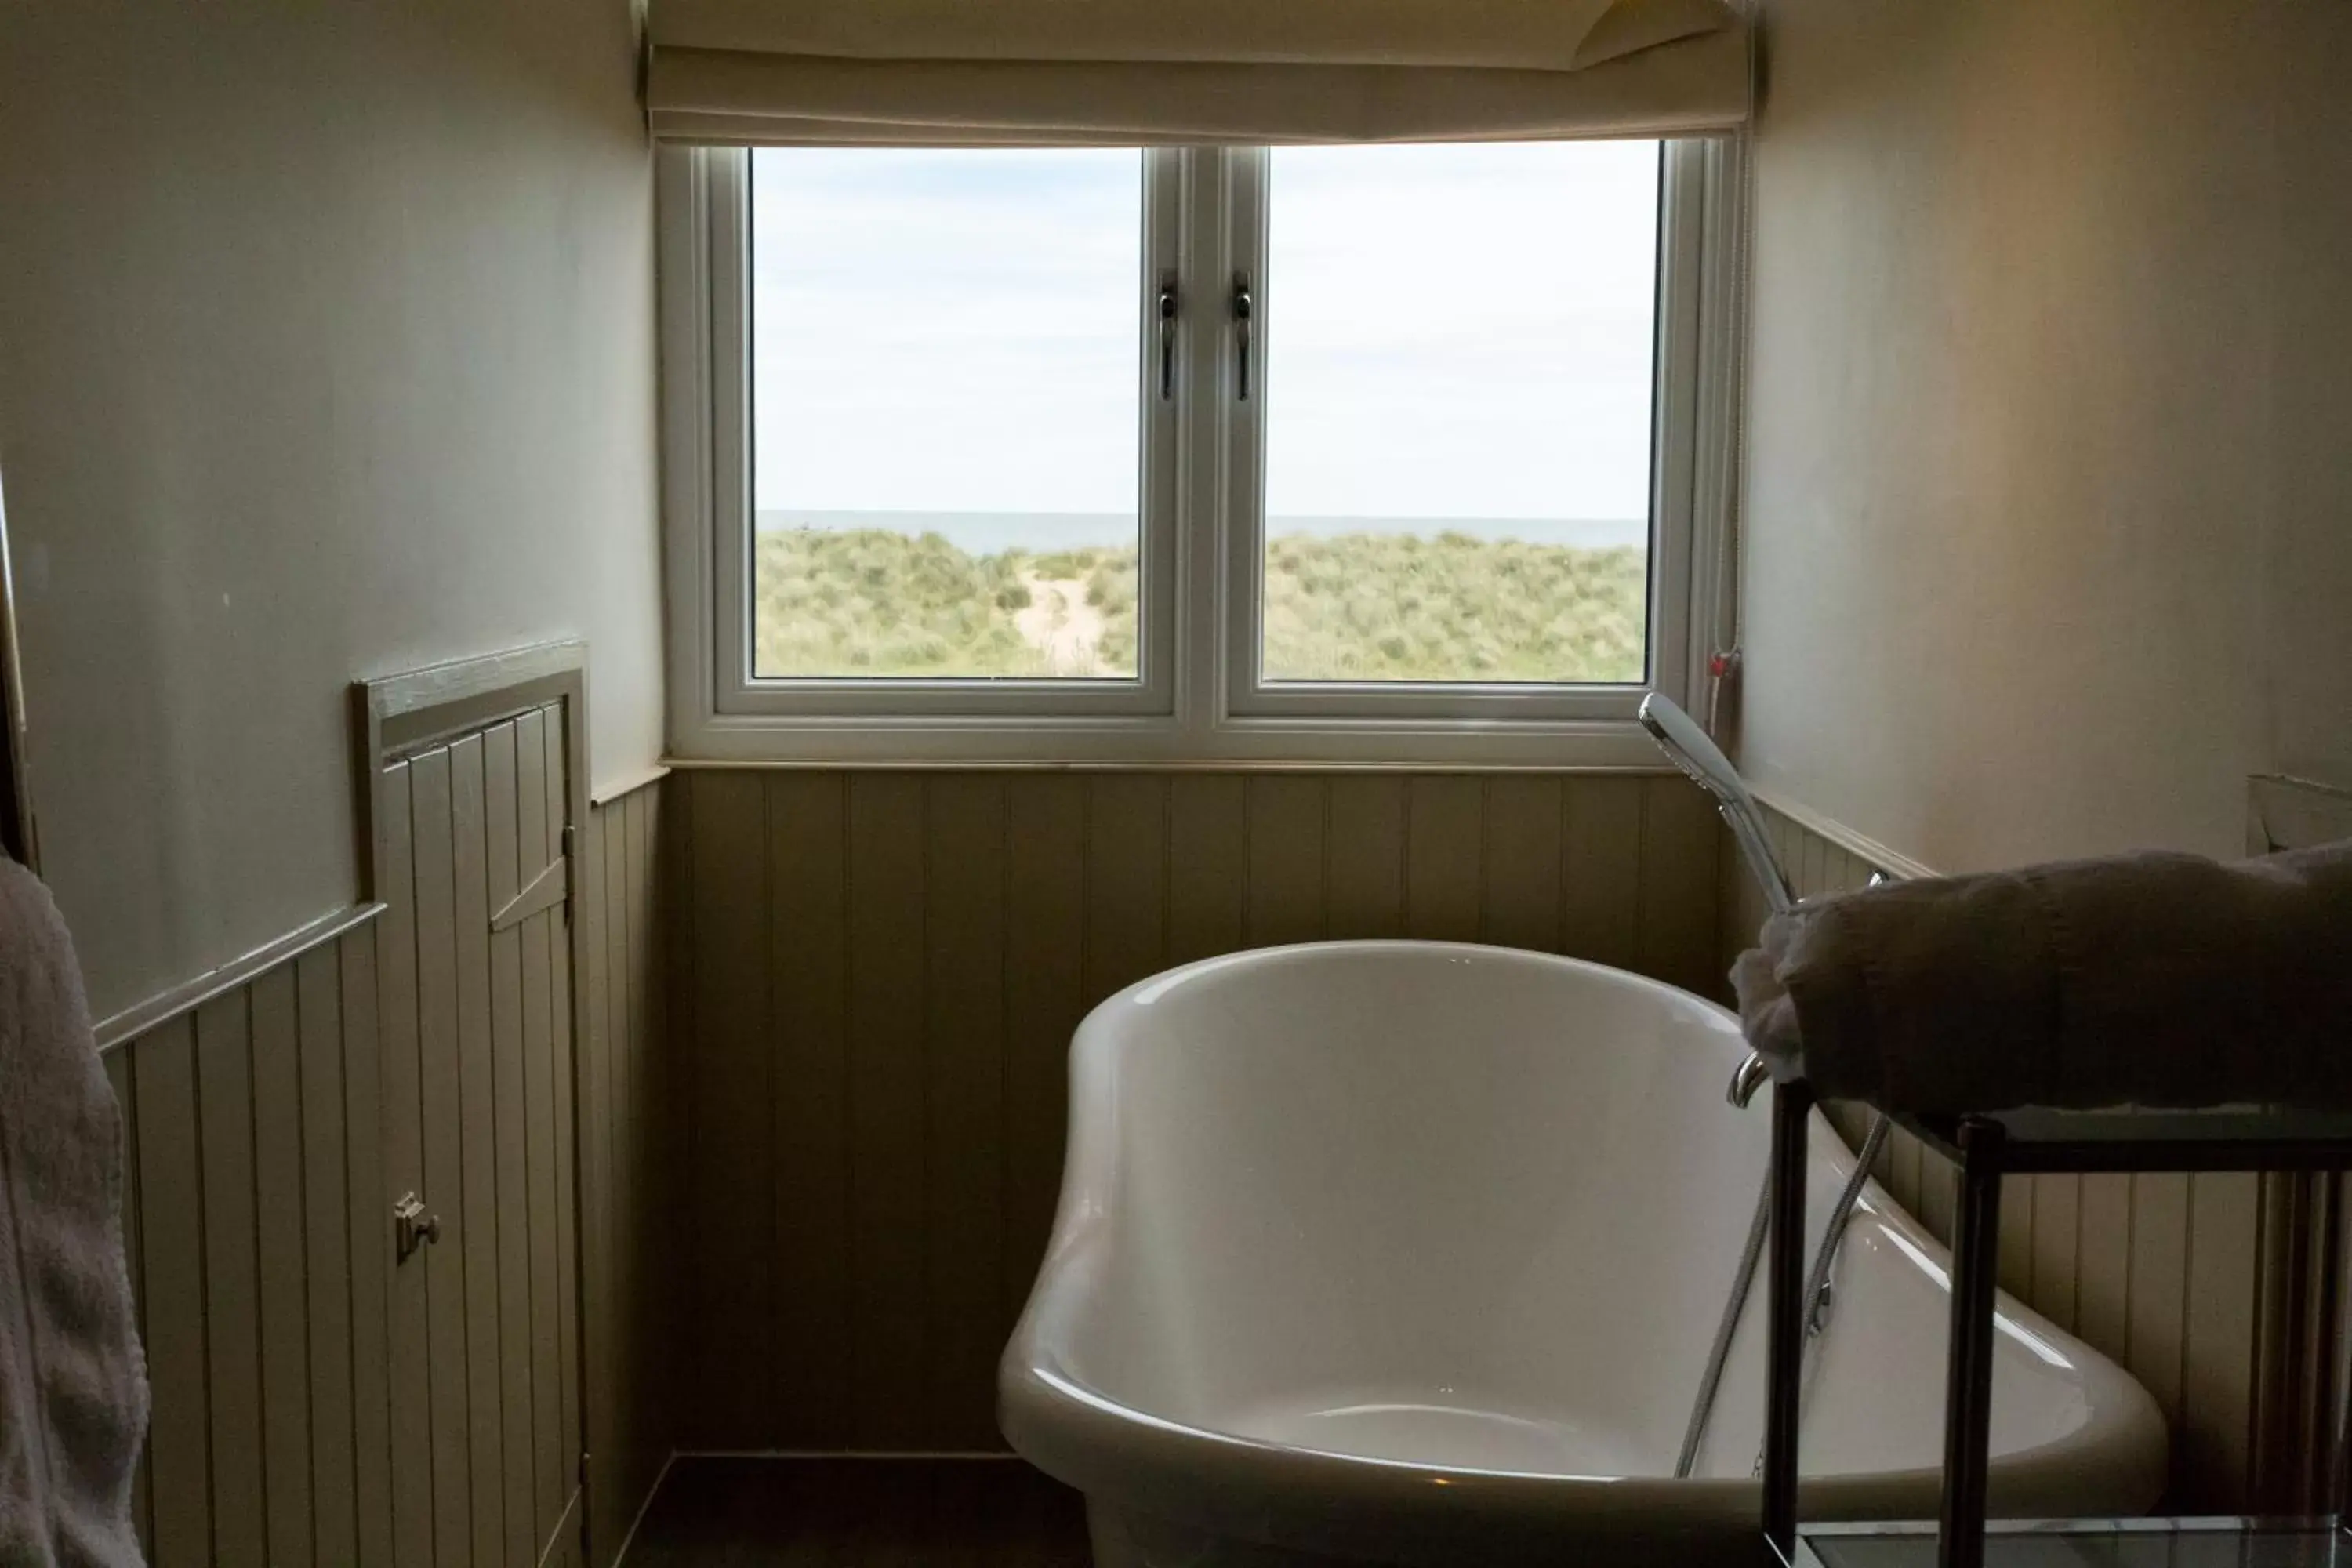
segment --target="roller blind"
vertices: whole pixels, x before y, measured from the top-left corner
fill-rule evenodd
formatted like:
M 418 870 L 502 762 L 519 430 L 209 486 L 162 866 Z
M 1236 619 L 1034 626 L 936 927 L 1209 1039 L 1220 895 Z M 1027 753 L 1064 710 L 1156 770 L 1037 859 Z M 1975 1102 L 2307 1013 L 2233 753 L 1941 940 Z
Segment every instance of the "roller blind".
M 1244 144 L 1686 135 L 1734 129 L 1750 107 L 1748 23 L 1730 0 L 653 0 L 648 99 L 655 132 L 668 140 L 740 144 Z

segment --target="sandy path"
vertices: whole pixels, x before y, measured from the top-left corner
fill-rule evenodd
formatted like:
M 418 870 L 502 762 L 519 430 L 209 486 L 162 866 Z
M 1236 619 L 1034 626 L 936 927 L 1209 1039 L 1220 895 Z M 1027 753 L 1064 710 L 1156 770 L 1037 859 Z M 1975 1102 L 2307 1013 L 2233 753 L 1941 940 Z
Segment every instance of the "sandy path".
M 1029 605 L 1014 615 L 1015 627 L 1024 639 L 1044 654 L 1048 674 L 1062 676 L 1092 674 L 1097 651 L 1108 626 L 1103 612 L 1087 602 L 1086 583 L 1080 579 L 1045 579 L 1033 576 L 1024 580 L 1031 596 Z

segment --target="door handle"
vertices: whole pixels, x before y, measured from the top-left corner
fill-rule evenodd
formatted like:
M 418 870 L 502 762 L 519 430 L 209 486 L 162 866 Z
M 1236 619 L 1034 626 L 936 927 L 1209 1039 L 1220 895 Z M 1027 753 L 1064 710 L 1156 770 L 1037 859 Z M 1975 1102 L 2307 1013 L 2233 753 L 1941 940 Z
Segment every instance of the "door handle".
M 441 1234 L 441 1225 L 437 1215 L 428 1215 L 419 1195 L 413 1191 L 405 1194 L 394 1206 L 396 1262 L 404 1262 L 424 1245 L 437 1243 Z

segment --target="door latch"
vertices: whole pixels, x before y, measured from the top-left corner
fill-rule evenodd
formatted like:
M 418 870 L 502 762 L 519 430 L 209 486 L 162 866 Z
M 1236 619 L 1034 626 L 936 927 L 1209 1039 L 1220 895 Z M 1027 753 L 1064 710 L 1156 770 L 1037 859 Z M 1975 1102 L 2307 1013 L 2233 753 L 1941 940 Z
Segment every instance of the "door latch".
M 438 1242 L 441 1227 L 437 1215 L 427 1215 L 423 1202 L 414 1191 L 404 1194 L 394 1206 L 393 1213 L 395 1224 L 395 1262 L 405 1262 L 421 1246 Z

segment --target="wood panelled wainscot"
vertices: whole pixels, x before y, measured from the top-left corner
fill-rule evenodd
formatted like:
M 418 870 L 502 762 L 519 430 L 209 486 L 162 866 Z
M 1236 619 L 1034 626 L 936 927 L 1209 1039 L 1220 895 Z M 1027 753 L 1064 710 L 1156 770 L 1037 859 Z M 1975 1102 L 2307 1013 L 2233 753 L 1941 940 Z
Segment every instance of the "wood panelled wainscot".
M 1670 774 L 690 770 L 593 809 L 571 857 L 570 918 L 586 922 L 578 986 L 560 979 L 562 905 L 496 931 L 491 918 L 561 847 L 557 726 L 541 709 L 403 761 L 405 881 L 252 972 L 119 1031 L 104 1060 L 126 1115 L 126 1228 L 156 1399 L 137 1507 L 157 1568 L 251 1563 L 533 1564 L 543 1542 L 611 1564 L 672 1450 L 997 1451 L 992 1369 L 1045 1241 L 1060 1173 L 1068 1039 L 1096 1001 L 1160 968 L 1246 947 L 1323 938 L 1414 936 L 1493 942 L 1597 958 L 1712 994 L 1759 913 L 1703 795 Z M 2004 1215 L 2003 1285 L 2133 1368 L 2175 1423 L 2175 1507 L 2228 1509 L 2244 1495 L 2256 1331 L 2257 1187 L 2253 1177 L 2139 1175 L 2012 1182 Z M 1783 813 L 1774 833 L 1803 891 L 1861 886 L 1871 863 Z M 1951 1218 L 1951 1173 L 1902 1139 L 1877 1173 L 1894 1197 L 1940 1230 Z M 393 1260 L 392 1180 L 421 1168 L 445 1236 L 405 1266 Z M 555 1059 L 565 1008 L 576 1008 L 577 1066 Z M 587 1488 L 561 1462 L 576 1442 Z
M 387 905 L 202 1000 L 110 1043 L 103 1060 L 125 1118 L 125 1234 L 153 1389 L 153 1420 L 135 1497 L 141 1533 L 156 1568 L 268 1563 L 528 1568 L 580 1560 L 578 1466 L 562 1456 L 585 1420 L 589 1550 L 600 1567 L 614 1561 L 672 1447 L 663 1369 L 678 1338 L 664 1127 L 667 986 L 659 882 L 660 786 L 646 785 L 591 813 L 572 907 L 590 931 L 576 1079 L 555 1053 L 568 999 L 560 905 L 492 932 L 488 913 L 561 847 L 560 766 L 545 714 L 533 714 L 408 761 L 398 786 L 407 873 L 384 889 Z M 422 1139 L 425 1125 L 389 1102 L 428 1088 L 448 1101 L 434 1194 L 444 1238 L 404 1265 L 394 1259 L 390 1137 Z M 581 1279 L 572 1285 L 561 1205 L 575 1159 L 558 1121 L 578 1083 Z M 398 1342 L 400 1275 L 429 1297 L 437 1274 L 444 1310 L 418 1303 Z M 564 1360 L 585 1332 L 585 1384 L 567 1377 Z
M 698 770 L 672 775 L 663 839 L 684 866 L 678 1022 L 692 1043 L 682 1227 L 692 1258 L 678 1279 L 693 1331 L 680 1344 L 682 1449 L 995 1451 L 993 1367 L 1043 1251 L 1058 1185 L 1065 1117 L 1065 1058 L 1073 1030 L 1094 1003 L 1158 969 L 1242 948 L 1324 938 L 1406 936 L 1479 941 L 1590 956 L 1710 992 L 1717 984 L 1717 828 L 1704 796 L 1675 776 L 1610 775 Z
M 364 923 L 111 1049 L 103 1058 L 122 1110 L 125 1133 L 125 1236 L 152 1384 L 152 1423 L 136 1494 L 142 1536 L 157 1568 L 214 1563 L 392 1563 L 386 1291 L 391 1252 L 378 1150 L 377 929 Z

